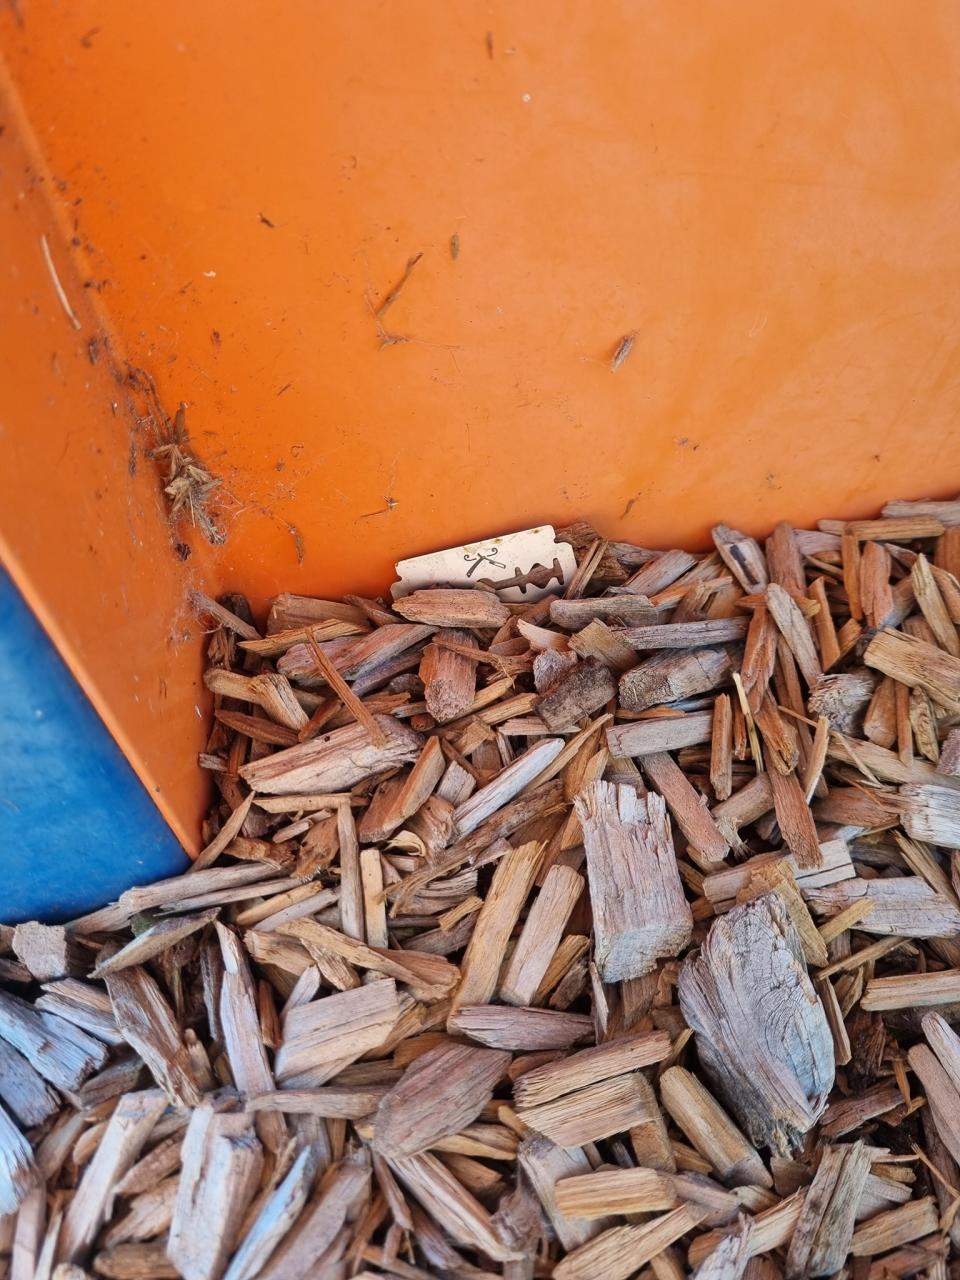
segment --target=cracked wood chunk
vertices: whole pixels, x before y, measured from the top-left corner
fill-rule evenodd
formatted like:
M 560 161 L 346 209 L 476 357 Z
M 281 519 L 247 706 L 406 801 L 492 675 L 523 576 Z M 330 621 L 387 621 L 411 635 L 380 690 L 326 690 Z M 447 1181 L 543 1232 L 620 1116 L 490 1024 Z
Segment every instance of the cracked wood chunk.
M 604 981 L 610 982 L 639 977 L 655 968 L 658 959 L 680 955 L 692 933 L 692 915 L 681 884 L 665 802 L 653 792 L 643 800 L 631 786 L 595 781 L 577 799 L 574 805 L 582 826 L 594 919 L 596 964 Z
M 680 1005 L 687 1023 L 694 1029 L 700 1061 L 752 1141 L 784 1155 L 797 1146 L 823 1112 L 834 1078 L 834 1047 L 826 1014 L 808 976 L 800 939 L 779 896 L 769 895 L 737 907 L 714 923 L 698 958 L 685 962 L 679 980 Z

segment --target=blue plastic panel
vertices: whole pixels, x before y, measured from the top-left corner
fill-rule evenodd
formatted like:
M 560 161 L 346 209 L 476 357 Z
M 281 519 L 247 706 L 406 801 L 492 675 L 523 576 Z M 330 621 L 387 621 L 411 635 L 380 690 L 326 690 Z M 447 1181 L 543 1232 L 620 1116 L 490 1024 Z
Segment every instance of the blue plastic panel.
M 183 871 L 189 861 L 121 752 L 6 573 L 0 567 L 0 922 L 13 923 L 32 918 L 53 921 L 68 919 L 116 898 L 125 888 Z

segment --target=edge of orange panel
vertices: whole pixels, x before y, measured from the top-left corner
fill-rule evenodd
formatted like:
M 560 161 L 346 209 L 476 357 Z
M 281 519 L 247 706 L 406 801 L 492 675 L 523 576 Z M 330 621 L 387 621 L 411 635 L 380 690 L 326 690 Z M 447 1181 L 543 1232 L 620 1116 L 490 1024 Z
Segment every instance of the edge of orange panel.
M 156 468 L 135 465 L 122 446 L 136 438 L 131 390 L 118 385 L 125 365 L 107 310 L 96 291 L 84 287 L 62 214 L 49 194 L 53 181 L 5 64 L 0 57 L 0 101 L 4 106 L 3 169 L 15 196 L 0 207 L 0 231 L 9 250 L 10 287 L 0 305 L 10 337 L 4 415 L 0 428 L 5 460 L 0 476 L 0 560 L 182 847 L 193 856 L 201 846 L 200 828 L 209 793 L 209 780 L 195 764 L 205 737 L 209 702 L 202 685 L 197 629 L 186 610 L 187 591 L 205 578 L 210 559 L 200 550 L 186 573 L 177 564 Z M 162 779 L 156 767 L 166 743 L 177 741 L 187 767 Z M 70 622 L 87 606 L 100 609 L 103 626 L 84 628 L 93 651 L 71 632 Z M 142 695 L 129 684 L 139 680 L 138 661 L 153 692 Z M 110 572 L 133 565 L 136 572 L 111 583 Z M 154 622 L 167 624 L 167 643 L 149 630 Z M 44 506 L 42 522 L 30 518 L 37 495 Z M 94 367 L 90 343 L 108 356 Z M 169 639 L 173 626 L 180 626 L 176 644 Z M 58 598 L 73 601 L 58 613 Z

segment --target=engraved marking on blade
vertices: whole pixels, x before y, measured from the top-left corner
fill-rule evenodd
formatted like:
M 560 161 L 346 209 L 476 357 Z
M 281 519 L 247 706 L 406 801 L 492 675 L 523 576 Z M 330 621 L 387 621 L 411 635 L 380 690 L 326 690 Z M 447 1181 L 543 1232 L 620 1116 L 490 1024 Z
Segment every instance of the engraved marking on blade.
M 400 580 L 391 588 L 394 600 L 423 587 L 483 585 L 495 590 L 501 600 L 510 603 L 532 603 L 553 591 L 562 590 L 576 572 L 576 559 L 571 545 L 556 541 L 554 527 L 546 525 L 400 561 L 396 567 Z M 497 575 L 493 570 L 507 571 Z

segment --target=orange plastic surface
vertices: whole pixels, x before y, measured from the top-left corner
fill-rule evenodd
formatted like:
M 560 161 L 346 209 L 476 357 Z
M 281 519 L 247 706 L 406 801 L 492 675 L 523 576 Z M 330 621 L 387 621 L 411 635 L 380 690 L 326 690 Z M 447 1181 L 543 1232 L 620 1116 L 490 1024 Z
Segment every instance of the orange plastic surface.
M 953 495 L 960 486 L 960 93 L 960 9 L 950 0 L 811 0 L 799 9 L 758 0 L 525 0 L 521 3 L 348 0 L 167 0 L 162 6 L 110 0 L 15 0 L 0 10 L 3 57 L 0 342 L 0 535 L 14 572 L 186 844 L 195 845 L 203 793 L 192 755 L 202 740 L 199 637 L 184 600 L 189 585 L 246 590 L 258 608 L 278 589 L 327 594 L 385 587 L 396 557 L 540 522 L 587 516 L 607 535 L 654 545 L 701 542 L 718 518 L 760 534 L 776 520 L 867 514 L 889 496 Z M 223 480 L 226 545 L 177 559 L 148 450 L 151 438 L 117 381 L 129 364 L 149 371 L 169 412 L 184 400 L 196 452 Z M 381 324 L 402 341 L 383 346 L 374 313 L 416 253 L 423 254 Z M 75 331 L 57 299 L 40 247 L 42 233 L 81 328 Z M 635 330 L 635 346 L 616 373 L 609 365 L 621 337 Z M 89 339 L 110 340 L 109 358 L 89 363 Z

